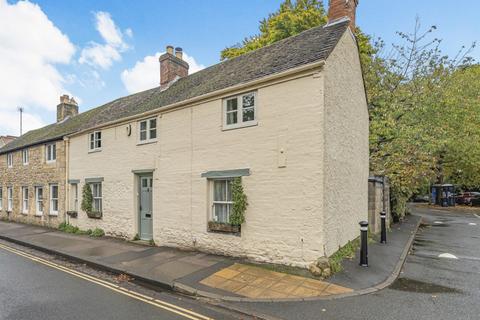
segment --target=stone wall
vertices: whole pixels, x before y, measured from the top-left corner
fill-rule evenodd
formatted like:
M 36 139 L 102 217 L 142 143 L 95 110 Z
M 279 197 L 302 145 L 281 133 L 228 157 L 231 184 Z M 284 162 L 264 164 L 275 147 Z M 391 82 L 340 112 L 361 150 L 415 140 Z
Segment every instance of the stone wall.
M 373 176 L 369 178 L 368 200 L 369 214 L 369 219 L 368 219 L 370 231 L 373 233 L 378 233 L 381 231 L 381 227 L 380 212 L 385 211 L 387 218 L 386 217 L 387 226 L 389 226 L 391 222 L 390 201 L 390 193 L 388 180 L 384 177 L 377 176 Z
M 351 33 L 347 31 L 327 60 L 325 67 L 325 148 L 325 216 L 324 231 L 327 238 L 326 251 L 328 257 L 349 241 L 359 236 L 359 222 L 368 218 L 368 186 L 369 164 L 369 118 L 365 90 L 362 79 L 362 72 L 356 43 Z
M 52 227 L 57 227 L 59 223 L 63 222 L 65 218 L 65 178 L 66 170 L 64 141 L 56 141 L 56 161 L 52 163 L 47 163 L 45 156 L 45 145 L 40 145 L 29 147 L 29 160 L 27 165 L 24 165 L 22 159 L 22 150 L 13 151 L 13 167 L 8 169 L 7 162 L 7 154 L 0 154 L 0 183 L 3 193 L 3 205 L 0 211 L 0 217 L 13 221 Z M 58 184 L 59 190 L 59 206 L 58 215 L 50 215 L 50 184 Z M 36 186 L 43 186 L 44 211 L 42 216 L 36 215 L 35 190 Z M 22 213 L 22 187 L 28 187 L 28 212 Z M 12 212 L 7 212 L 7 187 L 13 186 L 13 208 Z

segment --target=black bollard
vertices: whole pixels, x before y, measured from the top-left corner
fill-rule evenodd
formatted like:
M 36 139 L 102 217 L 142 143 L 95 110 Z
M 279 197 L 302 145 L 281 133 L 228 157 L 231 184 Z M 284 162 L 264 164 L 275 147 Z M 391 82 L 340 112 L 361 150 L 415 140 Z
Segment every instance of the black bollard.
M 364 267 L 368 267 L 368 222 L 366 221 L 362 221 L 358 224 L 360 224 L 361 238 L 360 259 L 360 266 Z
M 387 244 L 386 235 L 386 213 L 387 212 L 383 211 L 381 213 L 380 211 L 381 225 L 381 240 L 380 242 L 385 244 L 386 242 Z

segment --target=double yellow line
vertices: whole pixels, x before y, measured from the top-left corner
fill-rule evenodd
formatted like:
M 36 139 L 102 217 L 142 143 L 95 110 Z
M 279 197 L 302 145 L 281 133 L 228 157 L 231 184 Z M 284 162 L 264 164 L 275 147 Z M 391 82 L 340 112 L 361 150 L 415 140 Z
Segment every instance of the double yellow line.
M 192 320 L 213 320 L 213 319 L 184 308 L 156 299 L 122 287 L 114 284 L 77 271 L 57 264 L 49 261 L 24 252 L 0 243 L 0 248 L 28 259 L 61 271 L 85 280 L 104 287 L 121 294 L 154 306 Z

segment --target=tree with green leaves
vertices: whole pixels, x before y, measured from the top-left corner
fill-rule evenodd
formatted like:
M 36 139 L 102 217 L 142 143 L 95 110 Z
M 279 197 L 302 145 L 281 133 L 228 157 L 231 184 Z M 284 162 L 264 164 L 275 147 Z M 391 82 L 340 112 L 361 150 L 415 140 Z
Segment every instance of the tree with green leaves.
M 280 9 L 261 21 L 259 29 L 260 33 L 245 39 L 241 43 L 224 49 L 221 53 L 221 60 L 232 58 L 253 50 L 260 48 L 314 27 L 325 24 L 327 20 L 322 1 L 316 0 L 298 0 L 294 3 L 290 0 L 286 0 L 280 5 Z
M 417 192 L 428 190 L 428 186 L 433 183 L 451 182 L 469 188 L 480 188 L 480 172 L 477 168 L 480 160 L 480 103 L 478 97 L 480 90 L 480 69 L 468 55 L 471 48 L 462 48 L 456 56 L 451 59 L 440 50 L 441 39 L 431 37 L 437 28 L 433 26 L 423 31 L 418 18 L 413 32 L 398 32 L 399 39 L 389 50 L 381 39 L 372 39 L 357 27 L 355 31 L 366 85 L 370 119 L 370 170 L 372 174 L 385 175 L 390 179 L 394 213 L 399 217 L 404 216 L 408 199 Z M 229 59 L 270 44 L 308 29 L 325 24 L 327 19 L 322 2 L 317 0 L 285 0 L 278 10 L 260 22 L 260 33 L 246 39 L 240 44 L 224 49 L 221 53 L 221 59 Z

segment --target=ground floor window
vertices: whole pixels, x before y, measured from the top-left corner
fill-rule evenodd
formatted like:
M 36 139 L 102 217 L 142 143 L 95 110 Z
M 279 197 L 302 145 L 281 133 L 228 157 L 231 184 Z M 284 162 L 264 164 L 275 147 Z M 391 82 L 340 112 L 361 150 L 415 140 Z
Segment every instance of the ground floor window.
M 232 198 L 232 191 L 231 184 L 232 180 L 228 179 L 223 179 L 221 180 L 213 180 L 212 183 L 213 192 L 212 203 L 212 220 L 216 222 L 223 223 L 229 223 L 230 215 L 232 208 L 233 203 Z
M 75 184 L 71 184 L 71 195 L 70 210 L 73 211 L 77 212 L 78 210 L 78 184 L 74 183 Z
M 4 209 L 3 208 L 3 188 L 0 187 L 0 210 Z
M 22 187 L 22 213 L 27 214 L 29 209 L 29 202 L 28 191 L 28 187 Z
M 36 210 L 36 214 L 38 215 L 42 215 L 44 206 L 43 205 L 43 187 L 36 187 L 35 190 L 35 194 Z
M 13 187 L 7 187 L 7 209 L 8 211 L 12 211 L 13 209 Z
M 59 192 L 58 186 L 57 184 L 53 184 L 51 185 L 50 186 L 50 214 L 53 215 L 58 215 L 58 210 Z
M 90 185 L 91 187 L 93 199 L 92 207 L 92 211 L 94 212 L 98 212 L 98 213 L 102 212 L 102 184 L 100 183 L 91 183 Z

